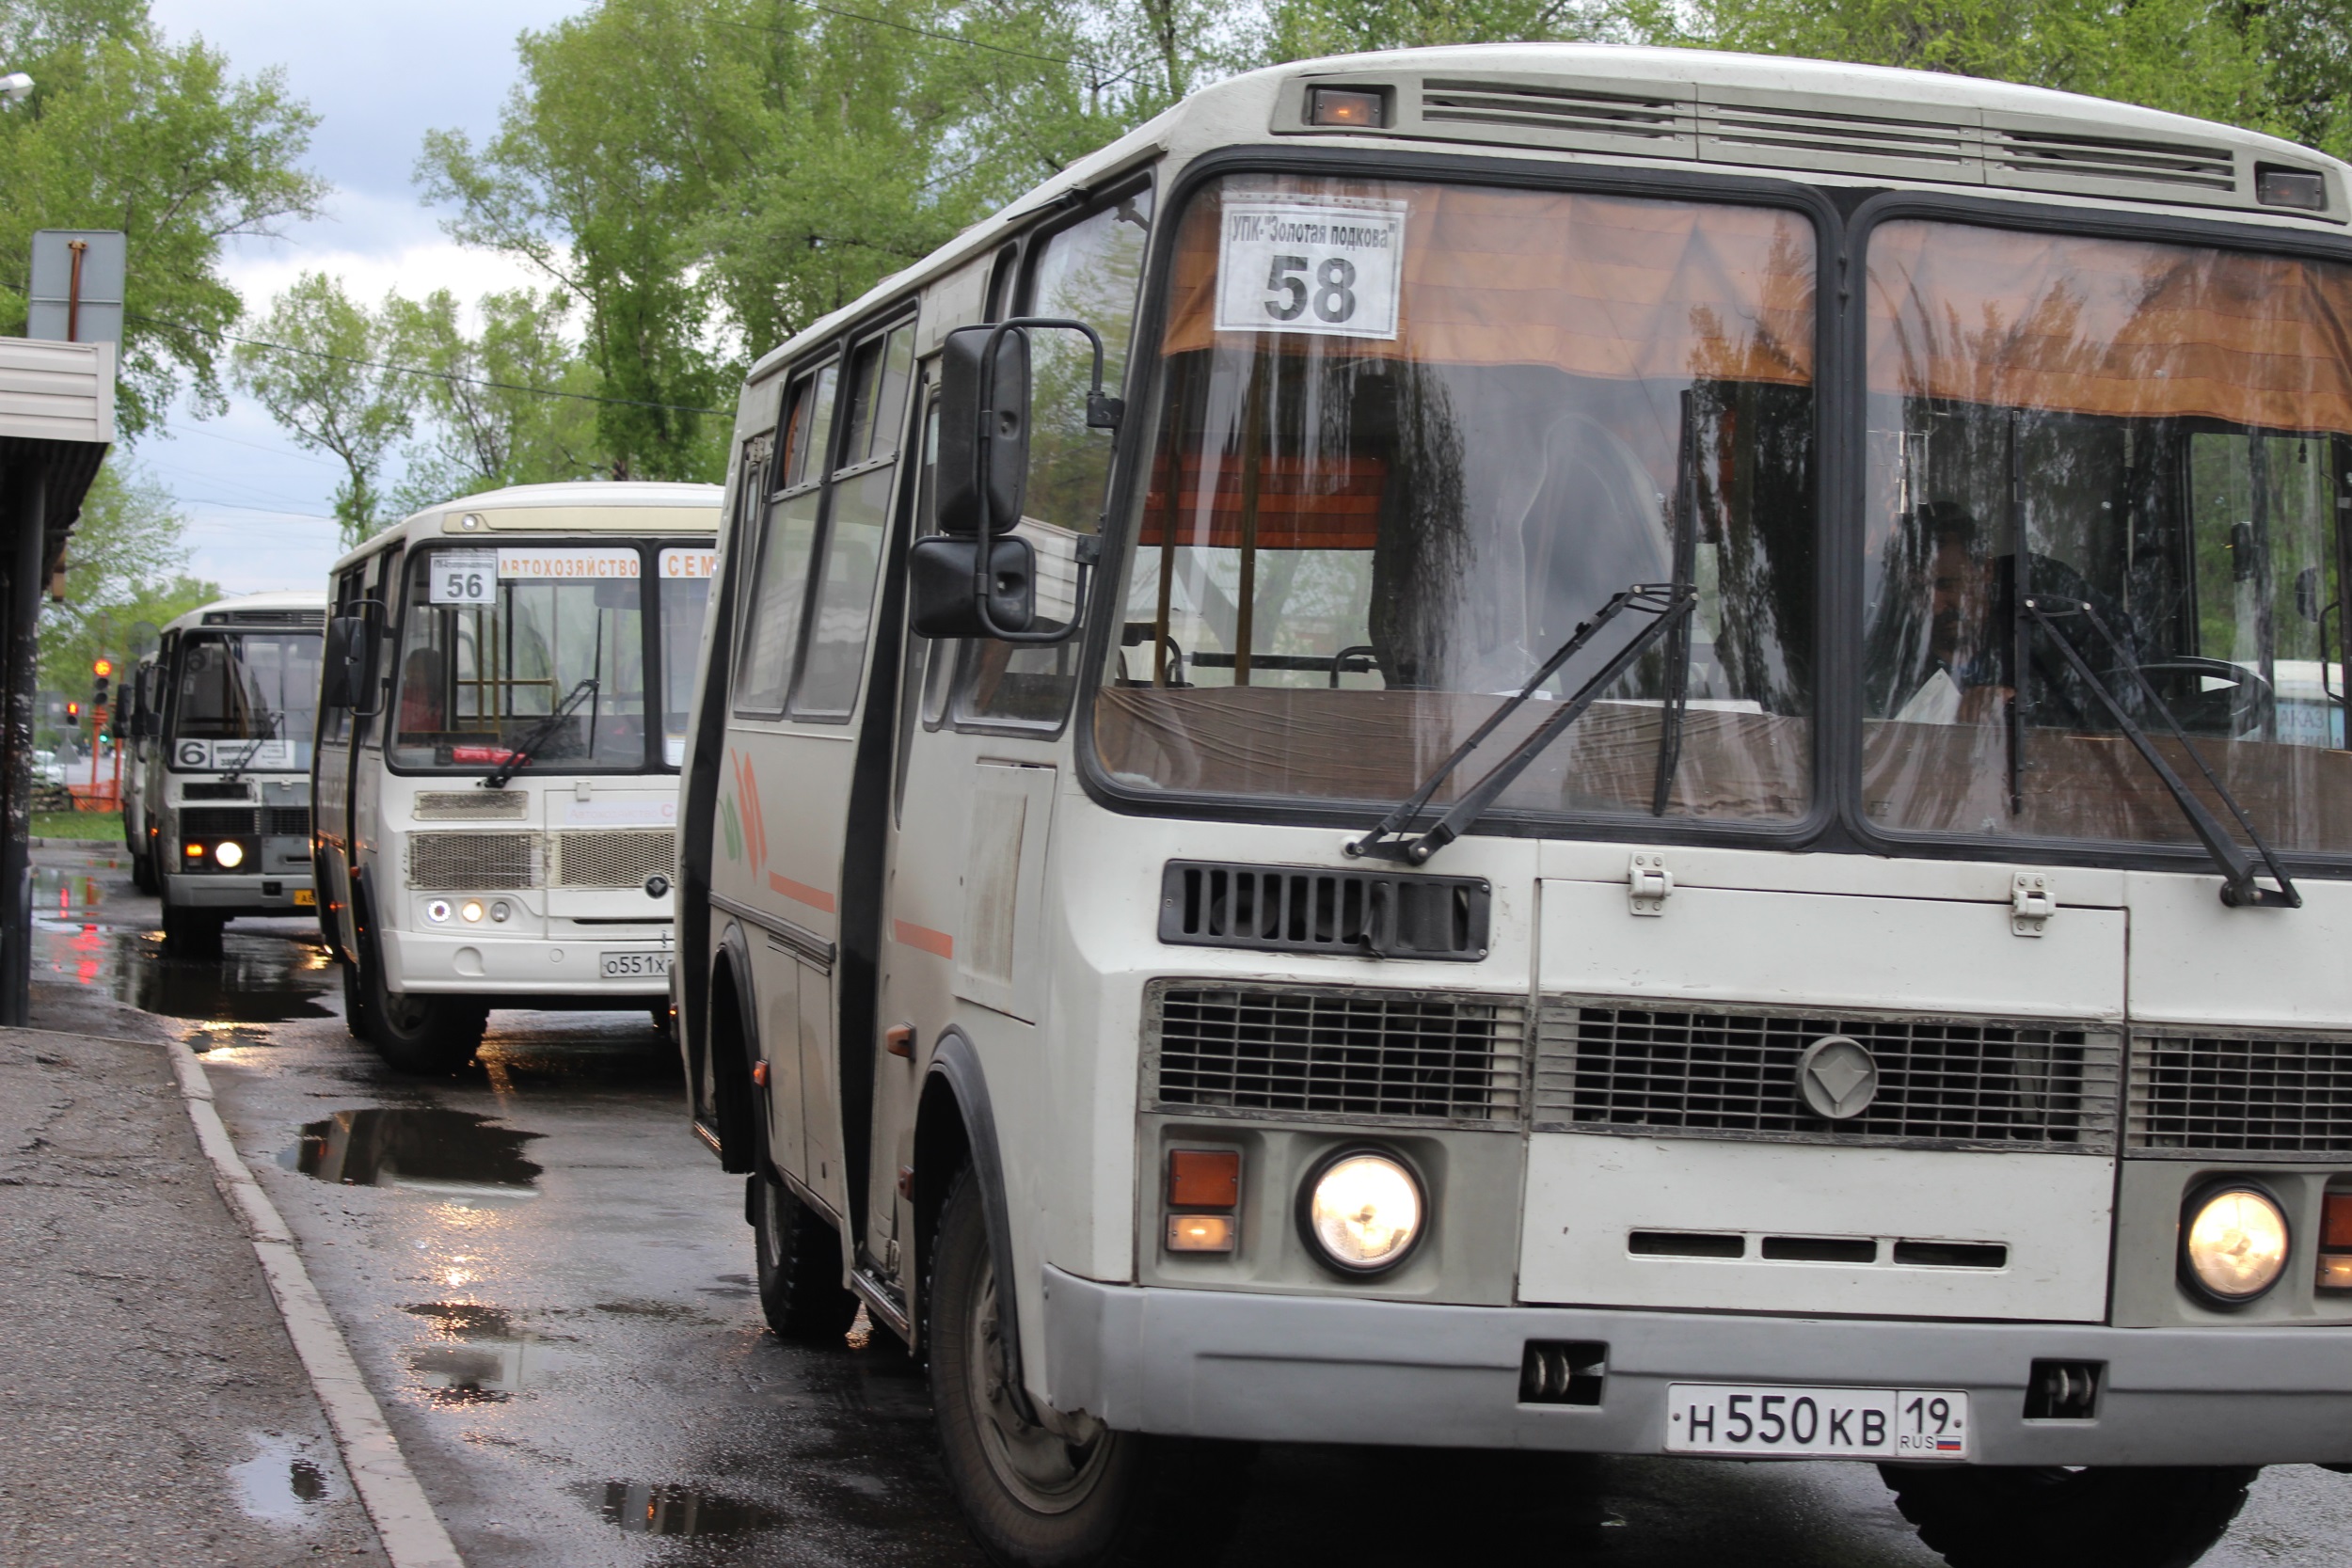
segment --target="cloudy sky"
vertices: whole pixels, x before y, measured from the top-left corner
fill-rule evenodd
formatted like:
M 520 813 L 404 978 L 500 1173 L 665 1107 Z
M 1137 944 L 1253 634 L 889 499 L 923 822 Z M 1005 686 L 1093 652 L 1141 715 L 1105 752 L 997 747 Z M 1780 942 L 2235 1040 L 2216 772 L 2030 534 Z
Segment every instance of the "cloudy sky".
M 175 40 L 199 35 L 246 74 L 275 65 L 321 116 L 309 164 L 333 186 L 324 220 L 292 228 L 281 240 L 243 242 L 227 259 L 229 279 L 257 310 L 303 270 L 339 273 L 358 296 L 375 300 L 393 286 L 413 296 L 445 285 L 469 301 L 487 290 L 542 281 L 495 255 L 461 249 L 441 234 L 437 214 L 421 204 L 410 174 L 426 130 L 456 127 L 479 139 L 492 131 L 515 78 L 516 35 L 580 8 L 581 0 L 407 0 L 324 7 L 315 0 L 151 0 L 152 15 Z M 199 421 L 176 409 L 166 432 L 142 440 L 133 458 L 177 494 L 191 518 L 192 568 L 233 592 L 320 587 L 336 551 L 329 504 L 341 466 L 295 448 L 260 408 L 238 398 L 227 417 Z

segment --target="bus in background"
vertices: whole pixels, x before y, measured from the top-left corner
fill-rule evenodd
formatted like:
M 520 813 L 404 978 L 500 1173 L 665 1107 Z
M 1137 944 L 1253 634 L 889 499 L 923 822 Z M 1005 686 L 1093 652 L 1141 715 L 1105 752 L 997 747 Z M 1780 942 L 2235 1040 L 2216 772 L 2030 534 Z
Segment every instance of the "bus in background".
M 511 487 L 420 512 L 367 542 L 335 564 L 314 780 L 322 928 L 343 974 L 348 1025 L 401 1070 L 451 1071 L 472 1056 L 492 1007 L 641 1009 L 667 1027 L 675 804 L 691 685 L 710 586 L 719 487 L 693 483 L 585 483 Z
M 1874 1461 L 1925 1541 L 1959 1567 L 2186 1564 L 2223 1534 L 2259 1465 L 2352 1462 L 2352 762 L 2341 718 L 2352 505 L 2352 168 L 2283 140 L 2118 103 L 1954 76 L 1680 51 L 1536 44 L 1407 52 L 1282 65 L 1201 90 L 762 358 L 743 391 L 679 840 L 681 1038 L 694 1123 L 746 1190 L 762 1304 L 778 1332 L 836 1336 L 856 1305 L 927 1354 L 944 1466 L 994 1561 L 1074 1568 L 1232 1503 L 1206 1439 Z
M 151 827 L 146 805 L 145 777 L 161 739 L 159 676 L 155 653 L 142 654 L 119 686 L 120 716 L 116 725 L 117 743 L 123 754 L 119 805 L 123 833 L 135 888 L 150 895 L 160 891 L 150 852 Z
M 182 615 L 163 628 L 156 653 L 139 662 L 133 702 L 138 728 L 117 726 L 125 746 L 125 793 L 136 800 L 140 836 L 130 844 L 135 879 L 161 896 L 166 945 L 183 957 L 217 953 L 222 925 L 233 917 L 307 913 L 314 903 L 308 793 L 324 611 L 320 594 L 273 592 L 219 600 Z

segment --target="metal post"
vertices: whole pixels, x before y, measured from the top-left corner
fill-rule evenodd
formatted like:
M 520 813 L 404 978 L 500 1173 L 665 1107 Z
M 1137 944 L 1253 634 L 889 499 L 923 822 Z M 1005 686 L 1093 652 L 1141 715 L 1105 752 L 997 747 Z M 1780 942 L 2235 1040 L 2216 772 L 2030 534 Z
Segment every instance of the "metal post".
M 0 736 L 0 790 L 5 799 L 5 833 L 0 838 L 0 1024 L 24 1027 L 29 1021 L 30 941 L 32 933 L 32 879 L 29 851 L 37 660 L 36 630 L 45 551 L 46 472 L 37 467 L 8 477 L 0 505 L 0 537 L 10 525 L 17 531 L 7 541 L 6 635 L 7 639 L 6 726 Z
M 71 266 L 66 341 L 71 342 L 78 341 L 78 318 L 84 266 L 88 246 L 87 241 L 78 239 L 68 242 L 68 247 L 71 253 Z

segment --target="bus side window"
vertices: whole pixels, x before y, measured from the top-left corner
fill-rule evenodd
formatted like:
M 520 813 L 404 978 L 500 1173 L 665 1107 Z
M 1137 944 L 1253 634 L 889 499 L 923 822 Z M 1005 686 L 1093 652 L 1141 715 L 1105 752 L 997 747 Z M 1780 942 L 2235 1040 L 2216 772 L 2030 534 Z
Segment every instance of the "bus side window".
M 811 460 L 811 451 L 827 443 L 840 368 L 837 358 L 815 372 L 798 377 L 787 390 L 774 491 L 767 505 L 748 601 L 735 684 L 734 711 L 750 716 L 780 716 L 791 680 L 822 489 L 823 463 Z
M 322 715 L 320 741 L 326 744 L 348 744 L 353 731 L 353 717 L 349 705 L 326 706 Z M 362 597 L 360 567 L 346 572 L 337 580 L 331 615 L 341 617 L 354 614 L 356 606 Z
M 1030 456 L 1023 517 L 1017 530 L 1036 550 L 1040 626 L 1063 623 L 1075 615 L 1076 542 L 1099 531 L 1112 451 L 1110 436 L 1086 425 L 1086 392 L 1092 353 L 1082 338 L 1066 331 L 1032 335 L 1033 393 Z M 1123 378 L 1152 212 L 1152 192 L 1147 184 L 1127 192 L 1050 236 L 1036 247 L 1022 314 L 1083 319 L 1101 332 L 1105 348 L 1104 387 L 1115 393 Z M 1042 647 L 980 641 L 967 645 L 955 716 L 964 721 L 1058 727 L 1069 706 L 1079 654 L 1077 640 Z
M 792 705 L 795 716 L 846 719 L 855 703 L 870 624 L 878 569 L 885 537 L 913 365 L 913 322 L 860 343 L 851 355 L 845 435 L 831 484 L 832 495 L 816 578 L 816 601 L 801 683 Z

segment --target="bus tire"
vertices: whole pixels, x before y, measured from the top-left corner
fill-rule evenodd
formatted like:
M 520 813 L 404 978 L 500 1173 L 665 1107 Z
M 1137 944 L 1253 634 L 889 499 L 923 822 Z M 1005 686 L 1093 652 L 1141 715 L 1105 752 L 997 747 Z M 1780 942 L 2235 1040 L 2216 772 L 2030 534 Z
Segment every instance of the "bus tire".
M 1955 1568 L 2188 1568 L 2219 1541 L 2240 1510 L 2257 1470 L 2251 1467 L 2063 1468 L 1881 1465 L 1882 1476 L 1923 1542 Z
M 166 951 L 173 958 L 218 958 L 221 952 L 224 917 L 207 911 L 166 904 L 162 913 L 162 928 Z
M 356 1038 L 367 1041 L 370 1037 L 366 1023 L 365 988 L 362 982 L 358 966 L 349 959 L 338 958 L 337 966 L 341 973 L 345 1021 L 348 1032 Z
M 764 1172 L 752 1178 L 751 1217 L 755 1233 L 758 1294 L 764 1317 L 777 1337 L 787 1340 L 837 1343 L 850 1327 L 859 1307 L 858 1297 L 841 1286 L 840 1235 L 824 1218 L 801 1201 L 781 1180 Z
M 160 885 L 148 855 L 135 845 L 129 853 L 134 886 L 138 892 L 151 895 L 160 892 Z
M 362 1027 L 380 1056 L 396 1070 L 418 1075 L 443 1075 L 461 1069 L 475 1053 L 486 1025 L 487 1008 L 461 998 L 390 992 L 387 987 L 382 964 L 362 960 L 358 978 L 362 998 Z
M 987 1557 L 1004 1568 L 1096 1568 L 1100 1565 L 1214 1561 L 1237 1515 L 1247 1448 L 1110 1431 L 1089 1417 L 1070 1417 L 1041 1407 L 1034 1422 L 1007 1398 L 1004 1356 L 997 1336 L 996 1282 L 978 1183 L 969 1165 L 956 1177 L 940 1212 L 924 1299 L 930 1381 L 944 1467 L 972 1533 Z

